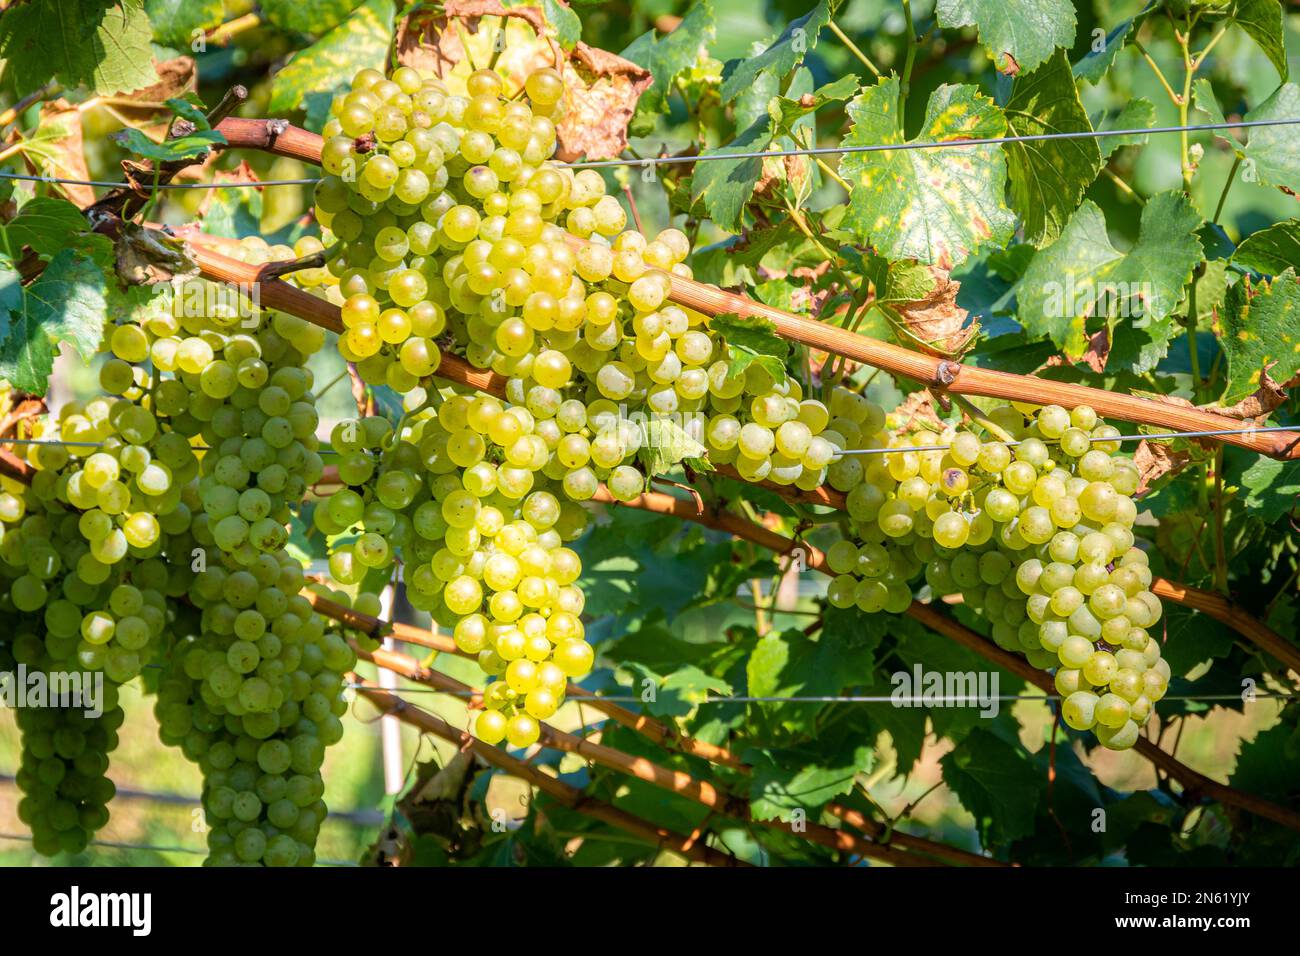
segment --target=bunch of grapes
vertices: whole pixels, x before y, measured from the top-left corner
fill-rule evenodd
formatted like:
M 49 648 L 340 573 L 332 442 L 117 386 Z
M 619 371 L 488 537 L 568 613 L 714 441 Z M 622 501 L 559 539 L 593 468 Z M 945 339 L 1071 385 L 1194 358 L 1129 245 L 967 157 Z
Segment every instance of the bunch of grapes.
M 433 403 L 408 416 L 409 430 L 391 436 L 386 421 L 371 419 L 338 423 L 333 442 L 347 451 L 339 469 L 340 480 L 351 485 L 334 494 L 317 509 L 315 524 L 331 536 L 360 531 L 354 539 L 337 545 L 330 559 L 331 576 L 343 584 L 358 583 L 372 570 L 388 568 L 400 552 L 409 601 L 452 630 L 459 648 L 477 657 L 487 675 L 504 678 L 485 689 L 486 708 L 475 727 L 484 740 L 527 747 L 539 739 L 539 721 L 550 717 L 564 700 L 567 678 L 585 676 L 594 660 L 580 617 L 585 599 L 576 585 L 581 561 L 564 543 L 576 539 L 586 527 L 587 512 L 555 495 L 556 483 L 537 472 L 549 458 L 529 412 L 489 398 L 438 394 Z
M 1086 408 L 1001 406 L 988 414 L 996 436 L 984 440 L 972 431 L 951 429 L 896 437 L 863 470 L 882 469 L 897 483 L 889 494 L 873 479 L 849 493 L 851 515 L 854 495 L 871 494 L 875 525 L 854 522 L 859 539 L 836 542 L 827 557 L 836 572 L 829 597 L 833 604 L 873 609 L 881 593 L 865 607 L 867 569 L 922 567 L 934 595 L 962 594 L 966 604 L 990 621 L 992 638 L 1004 649 L 1026 653 L 1033 665 L 1055 671 L 1056 688 L 1065 698 L 1061 716 L 1076 730 L 1094 729 L 1100 742 L 1113 749 L 1129 748 L 1167 688 L 1170 670 L 1149 630 L 1161 615 L 1145 553 L 1134 546 L 1136 466 L 1118 453 L 1117 431 Z M 888 554 L 883 543 L 904 546 L 912 555 Z M 895 609 L 905 606 L 900 592 Z
M 45 856 L 81 852 L 109 819 L 108 805 L 116 790 L 106 773 L 125 715 L 118 702 L 117 686 L 105 680 L 99 700 L 48 702 L 46 706 L 15 708 L 15 717 L 21 740 L 21 758 L 15 779 L 22 796 L 17 805 L 17 816 L 31 831 L 34 850 Z M 66 661 L 54 659 L 46 648 L 50 638 L 42 638 L 39 618 L 19 613 L 7 597 L 0 604 L 10 623 L 9 634 L 0 643 L 0 672 L 14 675 L 20 663 L 30 672 L 39 670 L 49 675 L 66 667 Z M 97 703 L 99 714 L 91 713 Z
M 321 769 L 326 749 L 341 740 L 347 702 L 343 694 L 343 676 L 357 660 L 341 629 L 313 612 L 307 599 L 299 593 L 304 583 L 301 568 L 286 553 L 261 555 L 251 571 L 201 574 L 195 583 L 195 602 L 203 612 L 182 617 L 188 635 L 178 641 L 159 687 L 155 709 L 163 742 L 179 747 L 201 770 L 210 865 L 310 866 L 314 861 L 316 840 L 326 815 Z

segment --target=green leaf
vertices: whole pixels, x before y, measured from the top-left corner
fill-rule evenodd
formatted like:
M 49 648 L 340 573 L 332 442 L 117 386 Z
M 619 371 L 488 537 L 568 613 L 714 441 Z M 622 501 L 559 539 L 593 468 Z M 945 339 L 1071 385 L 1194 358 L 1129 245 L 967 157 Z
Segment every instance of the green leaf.
M 851 791 L 856 775 L 870 769 L 875 752 L 868 741 L 857 740 L 838 747 L 830 759 L 816 750 L 779 749 L 770 751 L 755 748 L 745 751 L 744 758 L 754 767 L 749 788 L 752 815 L 757 820 L 779 819 L 788 823 L 796 818 L 796 812 L 802 811 L 804 820 L 816 820 L 821 807 L 833 799 Z
M 797 630 L 769 634 L 757 641 L 746 665 L 746 686 L 750 695 L 760 697 L 824 696 L 838 694 L 845 688 L 872 683 L 876 662 L 876 650 L 890 624 L 884 616 L 862 616 L 859 629 L 849 634 L 824 634 L 815 642 Z M 809 701 L 805 703 L 767 703 L 755 705 L 785 727 L 796 727 L 809 721 L 825 705 Z
M 1232 255 L 1233 262 L 1265 275 L 1278 275 L 1290 267 L 1300 272 L 1300 221 L 1289 219 L 1254 233 L 1245 239 Z
M 272 113 L 285 113 L 304 110 L 316 118 L 323 117 L 329 101 L 335 92 L 347 87 L 355 73 L 364 68 L 382 69 L 388 53 L 394 16 L 394 0 L 367 0 L 348 17 L 312 45 L 298 52 L 273 78 L 269 108 Z
M 939 25 L 949 30 L 975 25 L 981 42 L 1001 70 L 1007 67 L 1004 54 L 1010 54 L 1022 70 L 1032 70 L 1049 58 L 1056 47 L 1068 48 L 1073 45 L 1076 25 L 1076 15 L 1073 5 L 1065 0 L 937 0 L 934 13 Z
M 163 45 L 187 49 L 198 36 L 222 23 L 224 16 L 224 3 L 220 0 L 145 0 L 145 10 L 152 25 L 155 39 Z M 310 5 L 299 3 L 298 7 L 305 8 Z M 262 3 L 264 11 L 269 4 Z
M 52 258 L 38 279 L 26 288 L 26 312 L 29 319 L 37 324 L 53 343 L 69 342 L 87 362 L 95 355 L 101 340 L 106 314 L 108 280 L 100 266 L 72 249 L 65 249 Z
M 828 23 L 839 4 L 837 0 L 819 0 L 810 12 L 790 23 L 776 40 L 760 53 L 754 56 L 728 61 L 724 68 L 720 95 L 723 103 L 729 103 L 743 91 L 751 86 L 760 74 L 768 72 L 782 79 L 801 62 L 806 54 L 815 47 L 821 29 Z
M 1087 188 L 1101 168 L 1101 157 L 1096 140 L 1079 138 L 1006 143 L 1012 209 L 1022 218 L 1025 240 L 1037 247 L 1056 239 Z M 1081 102 L 1065 52 L 1059 49 L 1040 68 L 1016 78 L 1011 99 L 1004 108 L 1010 134 L 1018 136 L 1092 131 L 1092 126 Z
M 161 162 L 167 162 L 194 158 L 202 155 L 215 146 L 223 145 L 227 142 L 223 134 L 216 130 L 200 130 L 181 137 L 165 139 L 161 144 L 155 142 L 138 129 L 130 128 L 114 134 L 112 138 L 124 148 L 139 156 Z
M 912 259 L 949 269 L 965 260 L 983 243 L 1006 244 L 1015 229 L 1015 218 L 1005 204 L 1006 162 L 1003 151 L 995 145 L 862 152 L 846 155 L 841 164 L 841 174 L 851 182 L 850 210 L 844 224 L 888 259 Z M 934 143 L 963 139 L 996 138 L 1006 133 L 1006 122 L 1000 110 L 974 87 L 943 85 L 930 96 L 919 142 Z M 898 78 L 891 77 L 866 90 L 847 107 L 853 126 L 844 145 L 898 144 L 904 142 L 897 116 Z
M 1164 610 L 1162 645 L 1162 655 L 1168 662 L 1175 676 L 1185 675 L 1199 665 L 1230 653 L 1234 646 L 1234 635 L 1230 630 L 1217 621 L 1182 605 L 1168 603 Z
M 361 0 L 311 0 L 307 2 L 300 0 L 261 0 L 260 8 L 267 21 L 284 30 L 318 36 L 327 32 L 342 21 L 360 5 Z
M 88 230 L 89 225 L 81 210 L 74 204 L 65 200 L 46 197 L 36 197 L 24 205 L 18 215 L 3 228 L 8 254 L 15 259 L 24 245 L 29 246 L 36 252 L 44 256 L 50 256 L 67 247 L 75 236 Z
M 41 86 L 53 78 L 69 89 L 84 85 L 101 94 L 127 93 L 158 82 L 153 63 L 151 40 L 153 32 L 142 0 L 58 0 L 54 2 L 31 2 L 9 8 L 0 22 L 0 53 L 5 59 L 5 75 L 15 88 L 25 93 Z
M 784 380 L 786 373 L 785 364 L 789 354 L 789 342 L 777 336 L 775 324 L 767 319 L 759 317 L 742 317 L 728 312 L 710 319 L 710 328 L 721 335 L 728 348 L 730 363 L 727 377 L 733 378 L 743 373 L 752 364 L 756 363 L 764 368 L 779 382 Z
M 201 103 L 193 102 L 189 100 L 180 98 L 169 98 L 165 102 L 175 115 L 189 122 L 198 130 L 206 131 L 212 128 L 207 116 L 201 108 Z M 196 101 L 198 97 L 193 97 Z
M 763 159 L 752 157 L 733 160 L 712 160 L 697 163 L 691 181 L 692 198 L 702 203 L 710 218 L 722 229 L 738 232 L 742 229 L 742 213 L 762 173 Z M 703 156 L 723 156 L 739 153 L 763 152 L 771 145 L 771 118 L 763 115 L 726 146 L 704 151 Z
M 1082 57 L 1073 67 L 1073 73 L 1078 78 L 1095 85 L 1105 76 L 1124 47 L 1127 38 L 1134 26 L 1135 18 L 1131 18 L 1122 22 L 1103 37 L 1094 40 L 1088 54 Z
M 542 0 L 542 6 L 547 22 L 554 30 L 558 41 L 565 50 L 572 50 L 580 39 L 582 30 L 582 23 L 577 13 L 555 0 Z
M 768 106 L 769 114 L 779 127 L 787 129 L 791 128 L 800 120 L 815 113 L 829 103 L 845 101 L 857 95 L 860 90 L 859 78 L 852 74 L 847 74 L 834 81 L 824 85 L 808 95 L 807 99 L 793 99 L 785 97 L 776 97 Z
M 1156 120 L 1155 104 L 1141 96 L 1128 101 L 1120 111 L 1109 111 L 1103 114 L 1095 128 L 1102 130 L 1128 130 L 1154 127 Z M 1143 145 L 1148 142 L 1149 136 L 1143 132 L 1138 134 L 1114 135 L 1102 137 L 1097 140 L 1102 160 L 1106 160 L 1118 149 L 1124 146 Z
M 643 698 L 646 712 L 659 717 L 686 717 L 701 703 L 712 695 L 730 696 L 734 691 L 729 683 L 692 665 L 681 667 L 664 677 L 637 662 L 625 666 L 641 675 L 633 690 Z M 646 679 L 650 681 L 655 689 L 651 700 L 645 700 Z
M 1218 103 L 1211 84 L 1208 78 L 1203 77 L 1196 80 L 1193 85 L 1193 103 L 1194 109 L 1204 113 L 1211 123 L 1224 123 L 1226 120 Z
M 1249 139 L 1244 151 L 1246 159 L 1242 166 L 1241 177 L 1243 181 L 1275 186 L 1292 195 L 1300 193 L 1300 128 L 1293 126 L 1262 126 L 1249 129 Z M 1293 119 L 1300 115 L 1300 87 L 1286 82 L 1260 105 L 1245 115 L 1245 120 Z
M 1290 77 L 1285 46 L 1284 20 L 1282 6 L 1277 0 L 1238 0 L 1232 18 L 1256 43 L 1277 71 L 1281 80 L 1285 82 Z
M 1106 308 L 1105 323 L 1112 329 L 1120 316 L 1130 319 L 1143 315 L 1161 321 L 1175 309 L 1195 266 L 1203 259 L 1203 250 L 1195 233 L 1202 219 L 1181 192 L 1171 191 L 1155 195 L 1143 208 L 1137 242 L 1126 254 L 1112 246 L 1100 207 L 1086 199 L 1067 224 L 1059 239 L 1035 255 L 1018 287 L 1019 318 L 1027 331 L 1036 336 L 1045 334 L 1073 361 L 1086 351 L 1087 322 L 1098 308 Z
M 1293 802 L 1295 793 L 1300 789 L 1300 760 L 1296 759 L 1297 736 L 1294 724 L 1283 721 L 1260 733 L 1253 740 L 1241 742 L 1235 768 L 1228 782 L 1233 786 L 1247 792 L 1287 803 Z
M 645 436 L 643 444 L 638 450 L 638 457 L 650 477 L 666 474 L 683 461 L 700 458 L 707 453 L 707 448 L 703 445 L 677 422 L 670 417 L 663 417 L 655 415 L 645 422 Z
M 1247 507 L 1266 523 L 1271 523 L 1291 511 L 1300 492 L 1300 461 L 1281 461 L 1260 456 L 1242 476 L 1241 485 L 1250 492 L 1245 501 Z
M 1033 833 L 1033 818 L 1047 784 L 1045 775 L 1040 774 L 1022 749 L 983 729 L 975 729 L 954 747 L 941 761 L 944 780 L 952 789 L 964 807 L 976 817 L 980 830 L 993 842 L 1004 843 Z
M 1221 346 L 1227 359 L 1227 385 L 1219 403 L 1229 406 L 1255 392 L 1262 383 L 1262 373 L 1266 370 L 1275 382 L 1286 382 L 1300 373 L 1300 287 L 1297 283 L 1295 270 L 1287 269 L 1271 281 L 1252 282 L 1247 276 L 1228 291 L 1222 318 Z
M 623 57 L 649 70 L 653 78 L 652 85 L 642 94 L 637 111 L 665 112 L 668 108 L 669 95 L 678 76 L 696 63 L 716 37 L 715 20 L 711 0 L 699 0 L 692 4 L 678 25 L 667 35 L 659 37 L 653 29 L 638 38 L 621 53 Z

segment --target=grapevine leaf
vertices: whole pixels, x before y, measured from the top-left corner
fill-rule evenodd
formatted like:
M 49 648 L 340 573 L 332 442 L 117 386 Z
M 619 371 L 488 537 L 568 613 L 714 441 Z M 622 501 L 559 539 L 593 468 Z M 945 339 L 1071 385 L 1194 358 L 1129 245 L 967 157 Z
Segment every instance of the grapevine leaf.
M 113 137 L 122 147 L 139 156 L 161 162 L 190 159 L 203 155 L 212 148 L 227 143 L 224 135 L 215 129 L 199 130 L 181 137 L 167 139 L 160 143 L 155 142 L 138 129 L 130 128 L 116 133 Z
M 142 0 L 61 0 L 15 5 L 8 9 L 0 27 L 0 54 L 5 58 L 5 75 L 15 88 L 26 91 L 38 88 L 53 78 L 70 89 L 84 84 L 100 95 L 133 91 L 156 82 L 151 43 L 152 29 Z
M 1118 317 L 1135 318 L 1142 315 L 1158 322 L 1175 310 L 1194 267 L 1203 259 L 1203 250 L 1195 234 L 1201 223 L 1200 216 L 1181 193 L 1171 191 L 1155 195 L 1143 209 L 1137 242 L 1126 254 L 1111 245 L 1101 208 L 1086 199 L 1066 225 L 1059 239 L 1035 255 L 1018 286 L 1019 317 L 1026 330 L 1035 336 L 1046 335 L 1072 360 L 1080 359 L 1087 348 L 1087 323 L 1103 308 L 1106 327 L 1113 329 Z
M 1226 120 L 1218 103 L 1209 80 L 1203 77 L 1196 80 L 1193 85 L 1193 100 L 1194 108 L 1206 115 L 1211 123 L 1224 123 Z
M 850 791 L 858 773 L 870 770 L 875 752 L 870 744 L 860 740 L 844 742 L 830 756 L 814 750 L 792 749 L 764 750 L 755 748 L 746 751 L 743 756 L 754 767 L 749 789 L 752 813 L 756 820 L 779 819 L 790 823 L 798 811 L 803 811 L 803 819 L 816 818 L 817 812 L 827 802 Z
M 689 664 L 663 676 L 639 662 L 629 662 L 625 666 L 637 674 L 636 688 L 643 696 L 646 711 L 657 717 L 684 717 L 690 714 L 697 706 L 711 695 L 730 695 L 735 691 L 726 681 Z M 654 687 L 654 692 L 648 700 L 644 699 L 646 686 Z
M 1078 138 L 1006 143 L 1012 209 L 1022 217 L 1025 241 L 1037 246 L 1054 241 L 1101 167 L 1101 156 L 1095 138 Z M 1010 134 L 1019 136 L 1092 131 L 1092 127 L 1082 103 L 1064 50 L 1057 50 L 1040 68 L 1016 78 L 1011 99 L 1004 107 Z
M 910 149 L 852 153 L 843 159 L 840 173 L 853 184 L 845 225 L 889 259 L 912 259 L 950 269 L 966 259 L 984 242 L 1005 245 L 1015 229 L 1015 219 L 1003 201 L 1006 185 L 1006 160 L 1001 148 L 991 145 L 937 149 Z M 1007 124 L 1000 110 L 974 87 L 943 85 L 930 96 L 921 136 L 916 142 L 932 143 L 1003 136 Z M 853 126 L 844 145 L 902 144 L 903 140 L 897 117 L 898 78 L 891 77 L 866 90 L 847 107 Z
M 813 92 L 797 99 L 779 97 L 769 104 L 768 110 L 773 119 L 781 128 L 791 128 L 798 121 L 815 113 L 829 103 L 849 100 L 860 91 L 859 79 L 854 74 L 847 74 L 839 79 L 824 85 Z
M 1073 5 L 1065 0 L 938 0 L 935 7 L 935 16 L 940 26 L 950 30 L 975 25 L 981 42 L 1001 69 L 1007 68 L 1006 56 L 1010 55 L 1022 70 L 1033 70 L 1049 58 L 1057 47 L 1069 48 L 1073 45 L 1076 25 L 1076 15 Z
M 3 227 L 6 245 L 11 254 L 15 254 L 25 245 L 44 256 L 51 256 L 68 246 L 74 236 L 87 230 L 87 220 L 78 207 L 66 200 L 44 197 L 36 197 L 23 206 L 17 217 Z
M 1234 648 L 1233 633 L 1222 624 L 1182 605 L 1170 604 L 1165 607 L 1162 657 L 1166 659 L 1175 675 L 1186 674 L 1201 664 L 1227 655 Z
M 1229 406 L 1259 389 L 1264 370 L 1277 382 L 1285 384 L 1300 373 L 1300 287 L 1297 283 L 1295 270 L 1289 268 L 1271 281 L 1252 282 L 1246 277 L 1229 290 L 1221 320 L 1222 328 L 1220 342 L 1227 360 L 1227 386 L 1218 403 Z
M 665 474 L 687 459 L 699 459 L 708 451 L 698 440 L 677 422 L 665 417 L 653 416 L 646 422 L 642 445 L 637 456 L 651 477 Z
M 1294 725 L 1284 721 L 1260 733 L 1251 742 L 1241 742 L 1235 768 L 1229 780 L 1231 785 L 1244 791 L 1287 803 L 1294 800 L 1294 795 L 1300 788 L 1300 762 L 1296 758 L 1295 746 L 1296 742 Z
M 721 228 L 736 232 L 740 232 L 744 207 L 753 195 L 755 185 L 762 174 L 763 162 L 761 158 L 753 157 L 733 160 L 712 160 L 697 163 L 691 182 L 692 198 L 702 203 L 710 218 Z M 706 151 L 704 156 L 723 156 L 739 153 L 764 152 L 771 143 L 771 118 L 763 115 L 726 146 Z
M 1246 158 L 1241 174 L 1243 181 L 1275 186 L 1292 195 L 1300 193 L 1300 129 L 1294 126 L 1261 126 L 1251 128 L 1249 141 L 1243 150 Z M 1259 120 L 1292 119 L 1300 115 L 1300 86 L 1285 82 L 1269 98 L 1244 116 L 1247 121 Z M 1204 103 L 1198 95 L 1198 106 Z
M 1288 62 L 1285 46 L 1282 5 L 1276 0 L 1238 0 L 1232 18 L 1256 43 L 1277 71 L 1281 80 L 1286 81 L 1289 76 Z
M 1122 22 L 1103 37 L 1097 39 L 1090 48 L 1090 52 L 1080 59 L 1073 67 L 1074 77 L 1095 85 L 1105 76 L 1124 47 L 1126 41 L 1134 26 L 1135 18 L 1131 18 Z
M 48 337 L 26 314 L 21 311 L 0 316 L 0 376 L 16 388 L 37 395 L 45 395 L 54 361 L 54 348 Z
M 187 98 L 174 97 L 166 99 L 165 104 L 176 116 L 189 122 L 196 130 L 203 131 L 212 130 L 211 124 L 203 110 L 201 102 L 195 94 L 187 94 Z
M 769 372 L 777 382 L 785 378 L 785 364 L 789 355 L 789 343 L 776 334 L 775 325 L 770 320 L 759 317 L 742 317 L 728 313 L 713 317 L 710 321 L 710 328 L 720 334 L 727 346 L 730 360 L 728 377 L 733 378 L 744 373 L 750 364 L 757 363 Z
M 155 39 L 165 45 L 179 48 L 186 47 L 205 32 L 221 24 L 224 16 L 224 3 L 220 0 L 145 0 L 145 10 L 152 25 Z M 297 4 L 296 6 L 304 8 L 315 5 Z M 263 9 L 270 5 L 263 3 Z
M 348 18 L 338 24 L 312 45 L 296 53 L 286 66 L 273 78 L 269 108 L 272 113 L 284 113 L 305 110 L 312 118 L 321 118 L 333 94 L 348 85 L 355 73 L 364 68 L 382 68 L 388 52 L 394 16 L 394 0 L 366 0 Z
M 670 33 L 660 38 L 653 29 L 639 37 L 621 53 L 623 57 L 649 70 L 653 77 L 653 83 L 642 95 L 638 111 L 663 112 L 668 109 L 668 98 L 678 76 L 697 62 L 701 54 L 712 42 L 716 34 L 715 21 L 711 0 L 702 0 L 691 5 L 679 24 Z
M 761 73 L 771 73 L 782 79 L 801 62 L 806 53 L 815 47 L 820 30 L 829 22 L 840 0 L 818 0 L 816 6 L 805 15 L 791 22 L 780 35 L 762 52 L 754 56 L 731 60 L 725 65 L 720 93 L 722 102 L 729 103 L 744 90 L 750 87 Z
M 29 321 L 34 322 L 53 343 L 70 342 L 87 362 L 95 355 L 101 340 L 106 316 L 108 281 L 103 271 L 95 262 L 72 249 L 65 249 L 53 257 L 38 279 L 27 287 L 25 311 Z
M 361 0 L 313 0 L 305 3 L 300 0 L 262 0 L 259 7 L 267 21 L 282 29 L 293 32 L 321 36 L 341 22 L 360 5 Z
M 976 728 L 953 748 L 941 761 L 944 780 L 952 789 L 964 807 L 976 817 L 980 829 L 994 842 L 1002 843 L 1029 835 L 1033 830 L 1033 818 L 1046 785 L 1046 777 L 1038 772 L 1022 748 L 1015 747 L 994 733 Z
M 1265 275 L 1278 275 L 1290 267 L 1300 272 L 1300 220 L 1290 219 L 1254 233 L 1245 239 L 1232 255 L 1232 259 L 1236 264 L 1244 266 Z
M 1096 128 L 1100 130 L 1127 130 L 1151 128 L 1155 125 L 1156 117 L 1155 105 L 1149 99 L 1138 97 L 1130 100 L 1118 111 L 1104 113 L 1098 121 Z M 1142 133 L 1100 137 L 1098 142 L 1101 158 L 1105 161 L 1118 149 L 1124 146 L 1143 145 L 1149 140 L 1149 135 Z
M 884 628 L 876 618 L 868 618 L 866 625 L 848 639 L 831 639 L 826 635 L 814 642 L 798 631 L 768 634 L 757 642 L 746 666 L 747 687 L 750 695 L 758 697 L 817 696 L 836 694 L 846 687 L 870 683 L 875 666 L 875 651 L 883 636 Z M 784 704 L 770 703 L 757 705 L 784 726 L 793 727 L 806 722 L 821 708 L 821 704 Z
M 581 38 L 582 24 L 578 14 L 557 0 L 543 0 L 542 4 L 546 19 L 555 32 L 557 40 L 564 49 L 572 50 Z

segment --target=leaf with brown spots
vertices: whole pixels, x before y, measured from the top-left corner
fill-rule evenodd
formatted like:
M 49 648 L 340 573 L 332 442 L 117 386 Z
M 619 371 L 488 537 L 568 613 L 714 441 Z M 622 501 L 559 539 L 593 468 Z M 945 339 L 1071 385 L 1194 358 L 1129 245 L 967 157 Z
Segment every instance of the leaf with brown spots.
M 842 161 L 840 172 L 851 183 L 850 208 L 843 225 L 889 260 L 912 259 L 949 270 L 963 262 L 983 244 L 1006 245 L 1015 229 L 1015 217 L 1005 203 L 1007 172 L 1005 153 L 996 145 L 951 148 L 891 150 L 849 153 Z M 973 86 L 942 85 L 931 95 L 918 141 L 935 143 L 1000 137 L 1006 133 L 1006 121 L 1000 109 Z M 846 147 L 904 143 L 897 111 L 899 84 L 894 76 L 864 90 L 846 109 L 854 125 L 843 142 Z
M 1138 445 L 1134 453 L 1134 462 L 1139 471 L 1139 482 L 1135 495 L 1140 497 L 1146 494 L 1159 479 L 1168 474 L 1176 474 L 1184 468 L 1191 459 L 1189 452 L 1174 451 L 1170 445 L 1142 440 Z
M 1274 382 L 1290 383 L 1300 372 L 1300 287 L 1293 269 L 1288 269 L 1271 281 L 1252 282 L 1247 276 L 1229 290 L 1221 318 L 1222 332 L 1220 343 L 1227 360 L 1227 386 L 1219 401 L 1221 405 L 1231 406 L 1256 393 L 1265 385 L 1265 376 L 1271 376 Z
M 574 161 L 584 157 L 590 160 L 617 158 L 628 145 L 627 129 L 641 94 L 654 81 L 649 71 L 616 55 L 579 42 L 567 60 L 561 61 L 560 71 L 565 80 L 565 115 L 557 125 L 557 158 L 564 162 Z
M 90 178 L 85 156 L 81 113 L 76 106 L 61 98 L 42 104 L 37 131 L 22 154 L 31 172 L 53 178 L 86 180 Z M 95 195 L 92 187 L 67 183 L 57 185 L 68 200 L 83 208 L 95 202 Z

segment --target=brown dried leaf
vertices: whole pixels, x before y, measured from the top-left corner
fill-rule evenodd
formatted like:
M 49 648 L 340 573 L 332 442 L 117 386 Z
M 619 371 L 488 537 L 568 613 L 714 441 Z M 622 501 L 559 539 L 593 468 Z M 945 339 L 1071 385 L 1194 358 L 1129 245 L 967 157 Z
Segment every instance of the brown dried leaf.
M 121 111 L 135 109 L 153 111 L 166 108 L 166 100 L 182 96 L 197 89 L 197 67 L 194 59 L 186 55 L 166 60 L 155 60 L 154 65 L 159 78 L 155 84 L 127 93 L 106 97 L 105 101 Z
M 978 322 L 970 319 L 969 313 L 957 304 L 956 297 L 960 288 L 960 282 L 951 279 L 947 271 L 931 265 L 929 269 L 935 281 L 931 290 L 924 298 L 912 301 L 891 303 L 891 308 L 904 328 L 921 348 L 942 357 L 954 357 L 960 355 L 970 343 L 978 329 Z
M 1190 453 L 1182 451 L 1174 451 L 1170 445 L 1142 440 L 1138 445 L 1134 454 L 1134 463 L 1138 467 L 1140 475 L 1139 485 L 1136 490 L 1136 496 L 1141 497 L 1149 491 L 1154 483 L 1166 474 L 1176 474 L 1184 468 L 1191 459 Z
M 1228 417 L 1241 420 L 1253 419 L 1266 417 L 1286 401 L 1288 396 L 1287 389 L 1293 388 L 1300 384 L 1300 374 L 1283 383 L 1276 382 L 1269 373 L 1270 369 L 1278 363 L 1274 362 L 1261 369 L 1261 385 L 1255 392 L 1231 406 L 1221 407 L 1216 405 L 1208 406 L 1206 410 Z
M 616 158 L 627 147 L 627 127 L 640 95 L 654 80 L 649 71 L 618 56 L 579 42 L 569 55 L 551 39 L 552 32 L 539 8 L 529 6 L 505 7 L 497 0 L 448 0 L 439 11 L 427 9 L 408 15 L 398 26 L 394 55 L 397 63 L 444 76 L 469 56 L 461 36 L 474 37 L 481 31 L 483 17 L 517 19 L 526 22 L 541 40 L 532 44 L 510 43 L 498 58 L 495 68 L 507 75 L 517 88 L 536 69 L 553 65 L 565 79 L 564 115 L 557 124 L 557 158 L 563 161 Z
M 237 182 L 260 182 L 260 178 L 246 160 L 241 160 L 238 166 L 231 170 L 213 169 L 212 181 L 216 183 Z M 205 194 L 195 214 L 196 218 L 205 217 L 217 196 L 218 190 L 203 190 Z M 264 187 L 258 186 L 254 188 L 260 192 Z
M 592 160 L 617 158 L 628 145 L 627 128 L 634 113 L 640 96 L 654 81 L 648 70 L 613 54 L 579 42 L 568 59 L 560 61 L 560 71 L 565 80 L 565 115 L 557 125 L 557 158 L 567 163 L 583 157 Z
M 1100 373 L 1104 371 L 1111 347 L 1111 342 L 1109 328 L 1104 326 L 1100 330 L 1089 337 L 1087 347 L 1082 357 L 1082 361 L 1095 373 Z
M 27 165 L 32 172 L 69 179 L 88 180 L 90 176 L 85 158 L 81 110 L 64 99 L 60 98 L 43 104 L 40 110 L 40 127 L 56 126 L 63 130 L 62 136 L 45 144 L 41 152 L 42 163 L 34 163 L 32 156 L 26 156 Z M 61 183 L 58 187 L 69 200 L 84 209 L 96 200 L 93 187 Z
M 1018 75 L 1021 71 L 1021 67 L 1015 57 L 1009 52 L 1002 52 L 1002 60 L 997 67 L 998 71 L 1004 75 L 1011 77 Z

